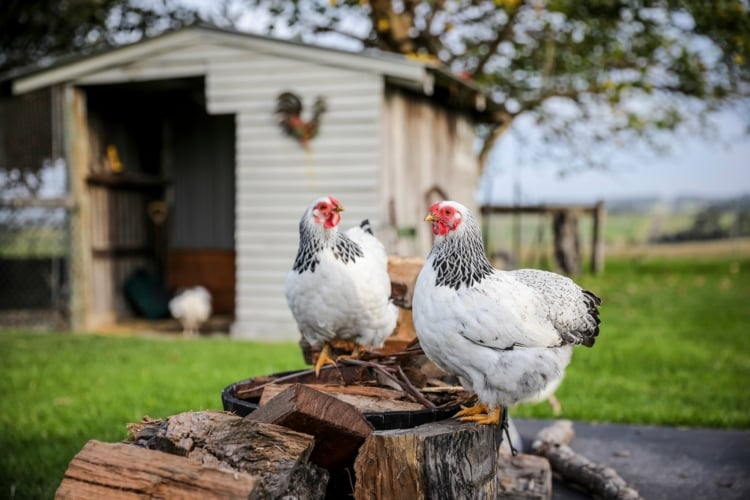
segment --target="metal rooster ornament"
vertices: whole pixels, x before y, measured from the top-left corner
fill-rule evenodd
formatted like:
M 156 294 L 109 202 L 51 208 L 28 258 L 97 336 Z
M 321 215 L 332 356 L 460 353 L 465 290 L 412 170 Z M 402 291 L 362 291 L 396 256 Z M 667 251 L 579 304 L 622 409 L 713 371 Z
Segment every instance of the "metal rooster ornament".
M 277 103 L 275 114 L 279 125 L 285 133 L 291 137 L 296 138 L 307 150 L 309 147 L 309 142 L 318 134 L 321 116 L 327 109 L 326 101 L 323 97 L 319 96 L 315 99 L 311 118 L 306 122 L 301 115 L 303 107 L 301 99 L 296 94 L 287 91 L 280 94 L 277 98 Z

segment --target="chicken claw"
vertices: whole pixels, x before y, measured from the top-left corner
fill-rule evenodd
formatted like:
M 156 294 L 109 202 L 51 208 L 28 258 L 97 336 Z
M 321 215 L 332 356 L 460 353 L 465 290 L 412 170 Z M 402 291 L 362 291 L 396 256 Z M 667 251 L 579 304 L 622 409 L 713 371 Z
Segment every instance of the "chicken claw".
M 465 418 L 469 416 L 482 415 L 486 416 L 490 411 L 488 407 L 482 403 L 478 403 L 473 406 L 469 407 L 461 407 L 463 408 L 451 417 L 464 421 L 464 417 Z
M 482 403 L 477 403 L 475 406 L 463 408 L 452 417 L 458 419 L 463 422 L 475 422 L 484 425 L 495 425 L 499 424 L 503 411 L 502 407 L 492 409 Z
M 336 366 L 336 363 L 334 359 L 331 354 L 330 346 L 328 343 L 324 343 L 322 350 L 319 355 L 317 361 L 315 365 L 315 371 L 316 377 L 319 377 L 320 369 L 326 364 L 330 364 Z

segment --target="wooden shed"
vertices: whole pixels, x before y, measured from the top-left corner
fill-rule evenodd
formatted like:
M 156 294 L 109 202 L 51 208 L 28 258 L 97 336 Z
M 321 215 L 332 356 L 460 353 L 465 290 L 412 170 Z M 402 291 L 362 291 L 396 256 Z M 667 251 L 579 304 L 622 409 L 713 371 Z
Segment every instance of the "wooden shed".
M 493 105 L 478 89 L 434 65 L 391 54 L 346 52 L 204 26 L 194 26 L 112 50 L 71 59 L 11 79 L 14 96 L 52 92 L 53 118 L 58 119 L 73 202 L 71 275 L 73 328 L 88 329 L 132 315 L 122 287 L 138 268 L 163 281 L 170 290 L 201 283 L 212 291 L 215 312 L 233 316 L 232 334 L 238 337 L 270 339 L 297 338 L 296 326 L 284 300 L 281 288 L 296 251 L 298 222 L 304 208 L 319 195 L 334 195 L 345 205 L 342 227 L 348 227 L 367 217 L 392 254 L 425 256 L 432 242 L 429 227 L 422 222 L 428 203 L 446 195 L 473 207 L 480 172 L 476 151 L 475 124 L 492 119 Z M 317 136 L 304 144 L 284 132 L 277 122 L 277 100 L 284 91 L 297 95 L 305 106 L 301 118 L 310 120 L 314 101 L 320 96 L 327 107 L 319 119 Z

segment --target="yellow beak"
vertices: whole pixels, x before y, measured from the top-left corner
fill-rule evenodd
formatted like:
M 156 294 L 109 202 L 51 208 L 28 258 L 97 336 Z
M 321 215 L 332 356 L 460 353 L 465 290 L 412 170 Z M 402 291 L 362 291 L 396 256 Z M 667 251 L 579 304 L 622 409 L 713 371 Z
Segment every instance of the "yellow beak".
M 332 209 L 336 212 L 340 212 L 344 211 L 344 208 L 341 204 L 337 205 Z
M 430 222 L 434 222 L 439 220 L 437 217 L 432 214 L 428 214 L 425 218 L 424 221 Z

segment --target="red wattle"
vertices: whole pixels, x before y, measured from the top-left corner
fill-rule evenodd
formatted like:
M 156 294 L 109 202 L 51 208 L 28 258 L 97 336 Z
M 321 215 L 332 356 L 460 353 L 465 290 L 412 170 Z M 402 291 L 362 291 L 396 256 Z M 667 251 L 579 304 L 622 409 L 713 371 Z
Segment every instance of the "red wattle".
M 330 229 L 338 225 L 340 221 L 341 217 L 339 213 L 337 212 L 332 212 L 331 216 L 325 221 L 324 226 L 329 229 Z

